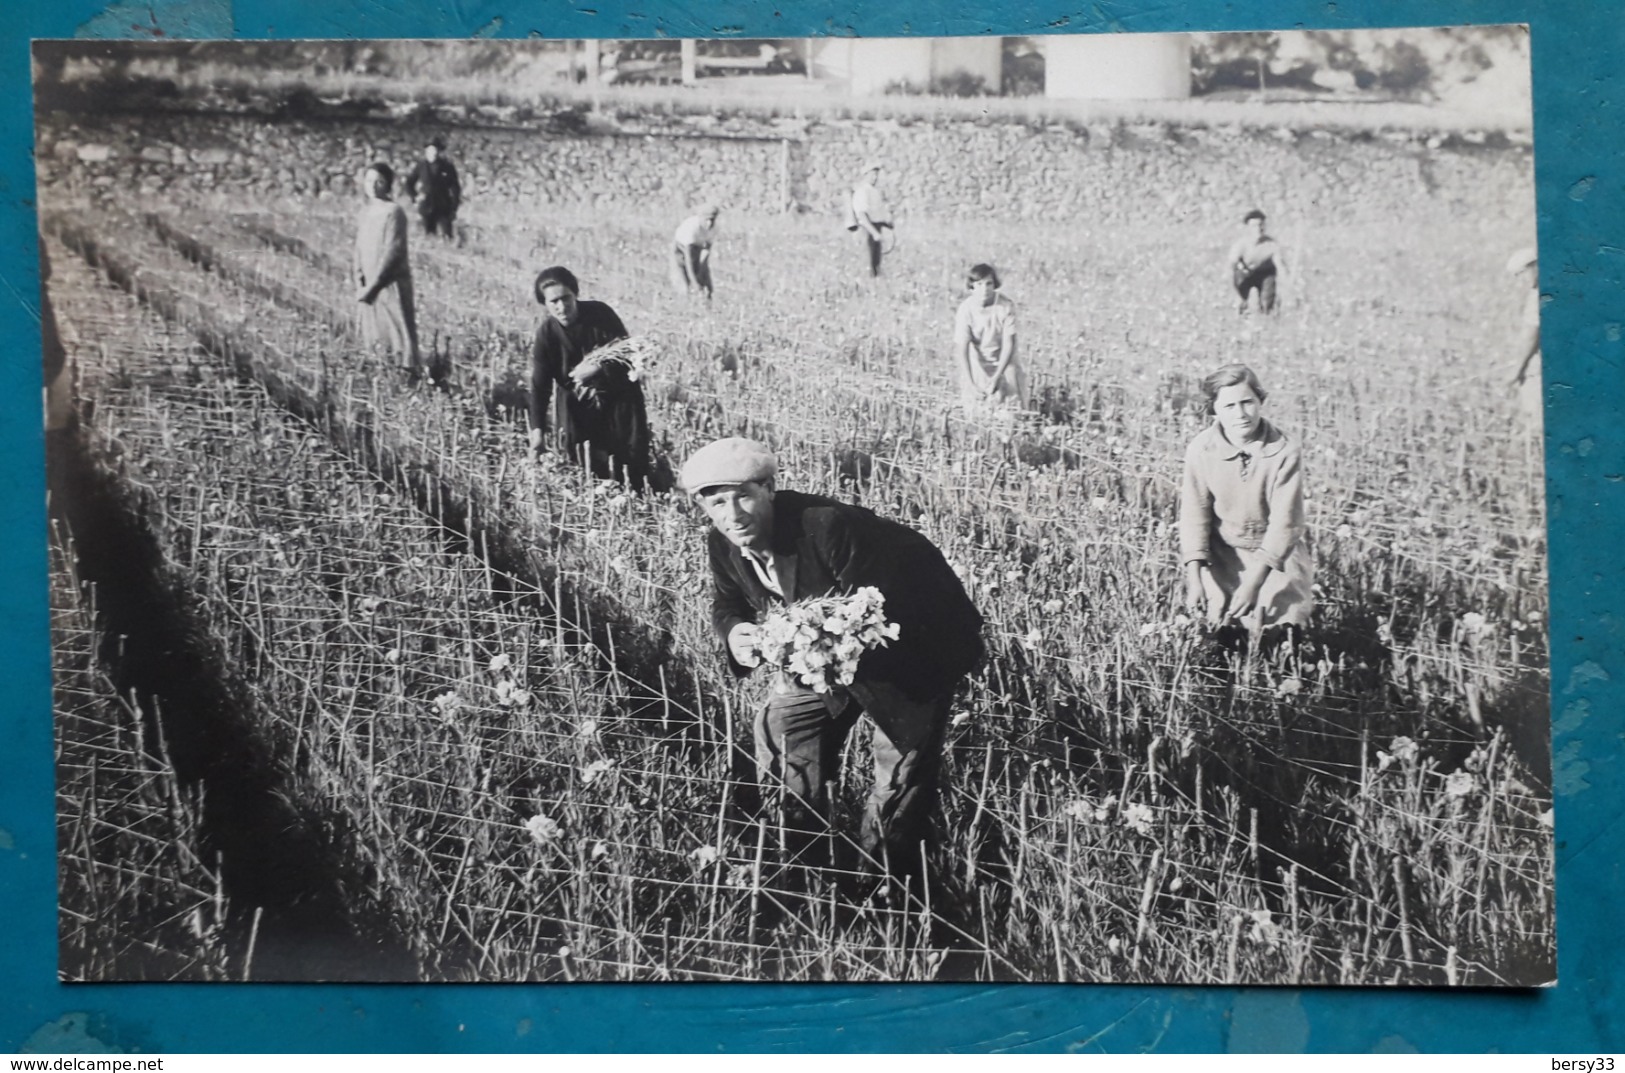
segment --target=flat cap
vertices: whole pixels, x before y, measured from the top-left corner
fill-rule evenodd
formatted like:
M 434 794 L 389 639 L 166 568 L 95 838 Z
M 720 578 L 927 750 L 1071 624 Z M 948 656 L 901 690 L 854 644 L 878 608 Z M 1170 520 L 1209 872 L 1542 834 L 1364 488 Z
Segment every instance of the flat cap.
M 1537 249 L 1532 246 L 1525 246 L 1514 250 L 1506 262 L 1506 271 L 1510 274 L 1515 274 L 1527 267 L 1537 262 Z
M 679 477 L 680 486 L 689 494 L 693 495 L 708 487 L 763 481 L 775 475 L 777 470 L 777 460 L 771 449 L 760 442 L 740 437 L 732 437 L 715 441 L 696 451 L 683 465 Z

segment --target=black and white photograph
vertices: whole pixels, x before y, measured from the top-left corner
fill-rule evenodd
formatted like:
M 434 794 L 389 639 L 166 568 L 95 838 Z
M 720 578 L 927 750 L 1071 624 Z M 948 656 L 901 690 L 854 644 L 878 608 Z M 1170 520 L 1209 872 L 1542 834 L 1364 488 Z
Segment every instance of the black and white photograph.
M 59 975 L 63 981 L 915 981 L 1530 987 L 1556 982 L 1540 305 L 1528 28 L 1504 27 L 899 39 L 36 41 L 33 46 L 57 788 Z

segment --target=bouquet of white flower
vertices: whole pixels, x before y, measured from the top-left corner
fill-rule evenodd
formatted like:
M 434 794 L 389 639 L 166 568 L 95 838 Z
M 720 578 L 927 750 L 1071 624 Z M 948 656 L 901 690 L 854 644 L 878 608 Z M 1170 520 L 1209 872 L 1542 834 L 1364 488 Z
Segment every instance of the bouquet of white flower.
M 569 373 L 577 386 L 601 389 L 621 379 L 628 383 L 637 383 L 657 367 L 659 357 L 658 346 L 652 338 L 639 336 L 626 338 L 601 346 L 590 353 Z
M 763 662 L 818 693 L 826 693 L 835 687 L 852 684 L 860 657 L 869 650 L 887 645 L 899 635 L 899 625 L 885 620 L 883 594 L 871 585 L 844 596 L 835 595 L 800 601 L 769 613 L 758 630 L 755 647 Z

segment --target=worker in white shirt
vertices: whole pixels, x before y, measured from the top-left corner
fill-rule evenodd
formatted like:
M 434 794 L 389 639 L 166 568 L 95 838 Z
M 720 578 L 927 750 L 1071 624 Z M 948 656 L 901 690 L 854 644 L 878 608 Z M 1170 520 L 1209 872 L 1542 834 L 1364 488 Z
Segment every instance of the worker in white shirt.
M 865 164 L 858 183 L 852 191 L 847 221 L 847 230 L 862 232 L 867 248 L 871 276 L 878 276 L 883 252 L 883 231 L 892 229 L 891 215 L 878 185 L 881 168 L 878 162 L 870 161 Z
M 1261 210 L 1253 209 L 1242 220 L 1246 231 L 1230 247 L 1227 254 L 1227 271 L 1232 285 L 1239 298 L 1239 313 L 1249 313 L 1252 295 L 1256 292 L 1258 311 L 1267 314 L 1274 313 L 1277 307 L 1277 280 L 1285 267 L 1279 244 L 1266 231 L 1266 216 Z
M 697 288 L 710 300 L 713 292 L 710 262 L 713 239 L 720 208 L 715 203 L 707 203 L 700 206 L 694 214 L 684 219 L 675 232 L 671 276 L 673 285 L 679 294 L 687 295 Z

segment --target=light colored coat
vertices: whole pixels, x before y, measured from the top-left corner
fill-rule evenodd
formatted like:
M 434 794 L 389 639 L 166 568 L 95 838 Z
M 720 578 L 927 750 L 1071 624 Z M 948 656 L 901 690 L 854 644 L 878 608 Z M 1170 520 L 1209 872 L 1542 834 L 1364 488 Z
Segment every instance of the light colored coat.
M 407 245 L 408 220 L 403 209 L 391 200 L 368 199 L 358 216 L 353 267 L 354 282 L 359 287 L 368 287 L 381 280 L 376 298 L 370 303 L 358 303 L 359 330 L 365 345 L 384 348 L 406 358 L 414 367 L 420 361 L 415 312 L 415 298 Z
M 1304 508 L 1302 458 L 1299 444 L 1265 420 L 1259 437 L 1241 449 L 1232 444 L 1216 421 L 1192 440 L 1187 450 L 1182 485 L 1179 532 L 1182 564 L 1203 560 L 1225 593 L 1234 593 L 1244 569 L 1260 561 L 1272 568 L 1259 597 L 1262 623 L 1305 624 L 1313 602 L 1313 560 Z

